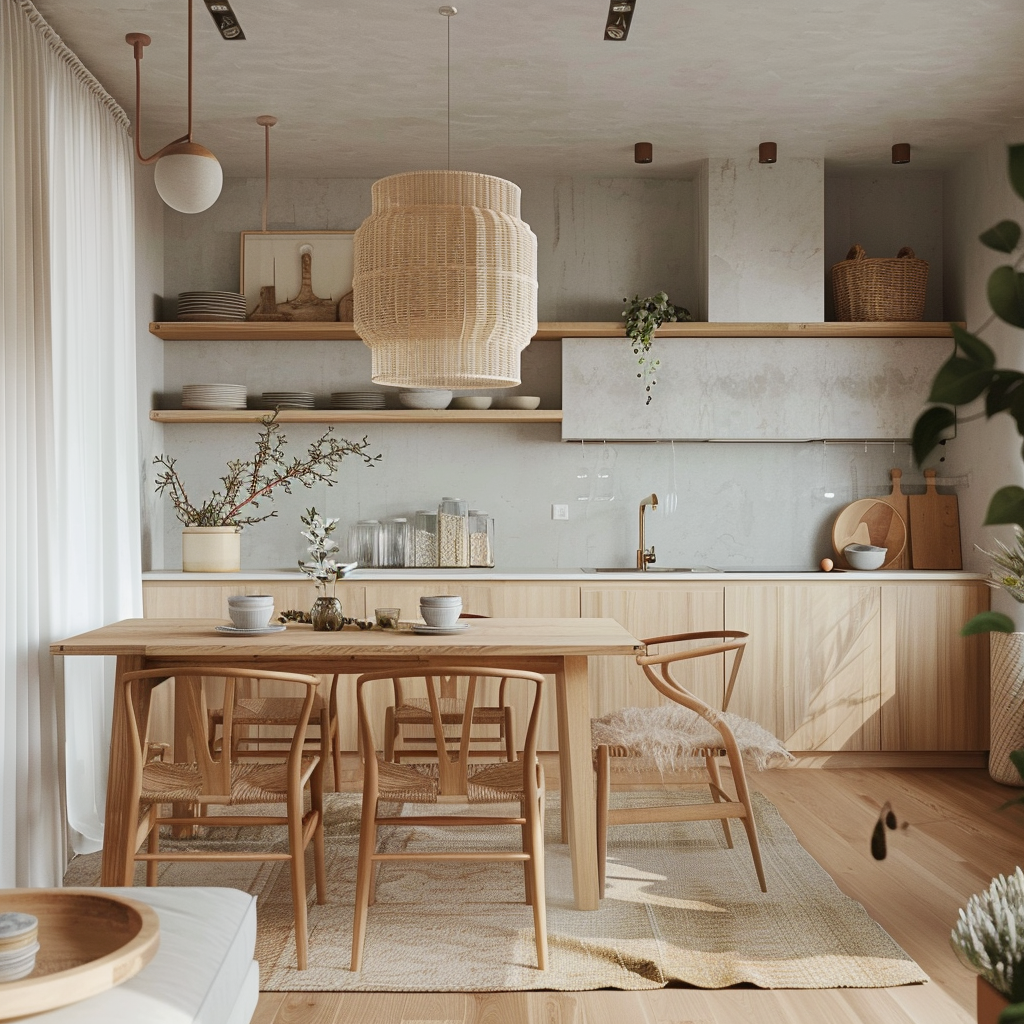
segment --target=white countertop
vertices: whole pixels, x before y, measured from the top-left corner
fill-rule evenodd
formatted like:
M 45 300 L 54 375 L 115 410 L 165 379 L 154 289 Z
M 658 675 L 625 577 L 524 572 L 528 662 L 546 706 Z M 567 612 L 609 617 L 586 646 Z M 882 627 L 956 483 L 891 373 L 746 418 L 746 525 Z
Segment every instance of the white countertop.
M 769 580 L 789 580 L 798 581 L 831 580 L 946 581 L 985 580 L 986 574 L 960 571 L 905 570 L 841 571 L 739 569 L 699 572 L 642 572 L 638 571 L 590 572 L 577 568 L 539 570 L 461 569 L 356 569 L 343 578 L 351 582 L 399 582 L 436 580 L 492 582 L 499 581 L 568 581 L 610 584 L 617 580 L 663 582 Z M 156 570 L 143 572 L 143 582 L 281 581 L 298 582 L 306 578 L 296 570 L 254 569 L 235 573 L 206 573 Z

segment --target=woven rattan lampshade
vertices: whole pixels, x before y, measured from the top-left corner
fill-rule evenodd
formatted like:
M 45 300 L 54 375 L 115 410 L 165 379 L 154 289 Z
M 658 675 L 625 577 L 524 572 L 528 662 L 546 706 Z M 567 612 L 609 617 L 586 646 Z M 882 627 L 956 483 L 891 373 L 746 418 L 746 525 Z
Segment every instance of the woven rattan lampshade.
M 377 181 L 372 188 L 372 213 L 355 233 L 353 292 L 355 330 L 372 351 L 372 380 L 377 383 L 409 387 L 474 388 L 513 387 L 520 383 L 520 354 L 537 330 L 536 236 L 520 218 L 520 188 L 498 177 L 463 171 L 421 171 L 394 175 Z

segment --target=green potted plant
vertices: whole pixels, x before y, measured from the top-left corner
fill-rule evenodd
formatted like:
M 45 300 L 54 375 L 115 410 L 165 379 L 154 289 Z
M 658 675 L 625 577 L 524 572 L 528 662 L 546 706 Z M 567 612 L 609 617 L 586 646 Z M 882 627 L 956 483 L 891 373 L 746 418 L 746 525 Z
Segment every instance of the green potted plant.
M 156 492 L 170 497 L 176 517 L 182 524 L 183 571 L 207 571 L 228 572 L 240 570 L 240 533 L 242 528 L 276 516 L 276 510 L 261 511 L 261 502 L 272 498 L 278 490 L 289 493 L 296 482 L 309 489 L 320 481 L 332 487 L 337 470 L 346 455 L 357 455 L 368 465 L 376 464 L 381 455 L 369 456 L 367 436 L 357 443 L 333 437 L 333 426 L 309 446 L 304 456 L 285 458 L 286 441 L 275 414 L 263 419 L 254 454 L 248 458 L 228 461 L 226 474 L 220 478 L 222 489 L 216 489 L 200 503 L 190 500 L 176 467 L 176 459 L 160 453 L 152 461 L 163 468 L 154 481 Z
M 640 370 L 636 376 L 644 381 L 647 405 L 652 401 L 652 389 L 656 382 L 656 372 L 661 360 L 652 358 L 650 354 L 655 329 L 665 322 L 691 322 L 693 318 L 688 309 L 672 304 L 665 292 L 661 291 L 652 296 L 642 298 L 636 294 L 633 300 L 623 299 L 629 305 L 622 312 L 625 322 L 626 335 L 633 347 Z

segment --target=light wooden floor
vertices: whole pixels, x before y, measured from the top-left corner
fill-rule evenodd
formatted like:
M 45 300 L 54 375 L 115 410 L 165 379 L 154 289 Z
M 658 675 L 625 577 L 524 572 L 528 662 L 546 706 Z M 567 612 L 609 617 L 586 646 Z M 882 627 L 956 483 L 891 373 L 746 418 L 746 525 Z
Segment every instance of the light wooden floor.
M 1024 857 L 1024 810 L 998 808 L 1017 791 L 998 786 L 981 769 L 818 769 L 769 772 L 750 780 L 775 803 L 806 849 L 826 868 L 845 893 L 858 900 L 931 977 L 930 983 L 882 990 L 768 991 L 749 989 L 714 990 L 672 989 L 643 992 L 419 994 L 262 993 L 253 1024 L 650 1024 L 846 1024 L 860 1021 L 881 1024 L 966 1024 L 974 1021 L 975 977 L 958 963 L 947 941 L 959 909 L 969 895 L 986 887 L 994 875 L 1011 871 Z M 890 856 L 880 863 L 871 858 L 868 841 L 881 804 L 889 799 L 899 819 L 909 821 L 909 829 L 888 834 Z M 355 789 L 355 766 L 351 767 L 347 784 Z M 557 764 L 551 764 L 549 777 L 557 775 Z

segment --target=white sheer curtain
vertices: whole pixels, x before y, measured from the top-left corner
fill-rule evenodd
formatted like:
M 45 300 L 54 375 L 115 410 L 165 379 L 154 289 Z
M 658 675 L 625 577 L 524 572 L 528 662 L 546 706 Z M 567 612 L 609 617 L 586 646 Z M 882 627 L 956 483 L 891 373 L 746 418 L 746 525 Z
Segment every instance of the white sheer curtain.
M 135 390 L 132 153 L 124 114 L 45 24 L 28 0 L 0 0 L 0 348 L 3 358 L 0 465 L 0 542 L 3 546 L 3 581 L 0 585 L 0 631 L 4 640 L 0 671 L 0 886 L 60 885 L 66 858 L 63 794 L 66 749 L 68 818 L 77 849 L 91 849 L 101 840 L 109 718 L 109 668 L 98 659 L 68 659 L 63 690 L 47 647 L 52 640 L 141 612 L 138 453 Z

